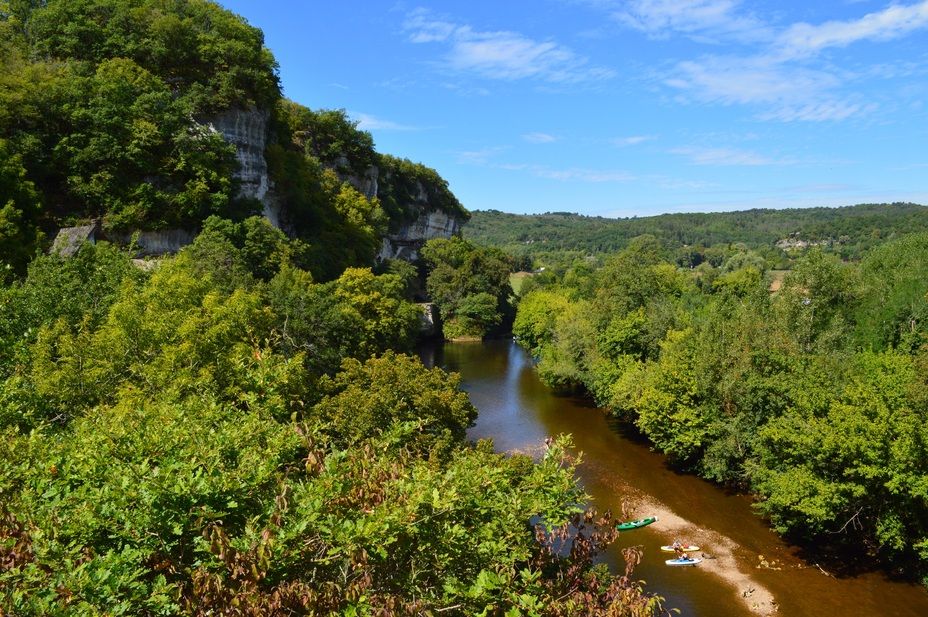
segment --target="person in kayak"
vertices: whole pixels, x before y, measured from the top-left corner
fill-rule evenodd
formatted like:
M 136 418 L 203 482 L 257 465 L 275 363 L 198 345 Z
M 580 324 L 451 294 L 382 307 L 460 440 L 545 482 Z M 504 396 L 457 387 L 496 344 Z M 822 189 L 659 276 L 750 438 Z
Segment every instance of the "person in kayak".
M 682 544 L 678 541 L 674 541 L 673 547 L 675 558 L 680 559 L 685 559 L 686 555 Z

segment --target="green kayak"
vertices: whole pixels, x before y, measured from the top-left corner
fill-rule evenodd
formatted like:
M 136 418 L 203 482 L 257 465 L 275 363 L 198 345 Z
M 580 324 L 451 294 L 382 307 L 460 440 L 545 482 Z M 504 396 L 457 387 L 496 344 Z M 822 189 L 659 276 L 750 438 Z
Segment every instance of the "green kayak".
M 650 524 L 658 520 L 658 516 L 654 516 L 617 524 L 616 528 L 620 530 L 626 530 L 633 529 L 645 526 Z

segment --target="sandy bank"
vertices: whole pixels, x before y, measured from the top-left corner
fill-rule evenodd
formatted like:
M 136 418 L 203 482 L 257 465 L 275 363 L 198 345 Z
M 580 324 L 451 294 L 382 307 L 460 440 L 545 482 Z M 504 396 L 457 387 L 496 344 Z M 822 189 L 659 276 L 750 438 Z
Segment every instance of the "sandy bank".
M 658 516 L 662 532 L 666 532 L 668 537 L 675 538 L 698 539 L 701 545 L 712 549 L 694 553 L 695 556 L 708 556 L 697 567 L 721 579 L 730 586 L 740 602 L 755 614 L 765 616 L 776 614 L 778 608 L 772 594 L 752 577 L 748 564 L 742 564 L 736 554 L 741 547 L 730 538 L 711 530 L 697 526 L 678 515 L 662 504 L 646 496 L 640 496 L 636 501 L 639 512 L 647 512 L 649 516 Z

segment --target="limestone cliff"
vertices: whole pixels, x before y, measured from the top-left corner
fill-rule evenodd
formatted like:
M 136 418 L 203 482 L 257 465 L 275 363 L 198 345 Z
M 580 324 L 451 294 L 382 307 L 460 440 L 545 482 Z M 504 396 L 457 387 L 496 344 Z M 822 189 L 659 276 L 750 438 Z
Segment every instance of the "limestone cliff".
M 369 199 L 379 197 L 383 200 L 382 190 L 391 191 L 389 196 L 397 209 L 403 212 L 402 220 L 394 222 L 377 257 L 378 262 L 387 259 L 415 260 L 419 249 L 429 240 L 435 238 L 448 238 L 459 233 L 464 219 L 458 212 L 449 213 L 441 208 L 441 199 L 448 200 L 446 185 L 433 187 L 419 179 L 404 178 L 404 183 L 412 186 L 406 191 L 390 190 L 402 172 L 391 169 L 383 171 L 373 164 L 361 173 L 345 171 L 351 169 L 346 160 L 338 160 L 332 165 L 342 180 L 350 183 Z M 212 132 L 221 134 L 225 140 L 235 146 L 239 165 L 237 177 L 240 183 L 239 196 L 259 201 L 263 207 L 263 214 L 274 226 L 288 231 L 287 215 L 268 172 L 265 150 L 269 139 L 269 112 L 252 107 L 247 109 L 232 109 L 208 116 L 198 118 L 198 122 Z M 159 254 L 175 252 L 193 240 L 194 235 L 176 230 L 143 232 L 136 238 L 144 254 Z M 129 233 L 125 238 L 119 237 L 114 239 L 129 241 Z
M 436 238 L 449 238 L 460 233 L 461 219 L 440 211 L 421 209 L 418 217 L 410 223 L 401 225 L 400 229 L 384 238 L 381 250 L 377 257 L 378 262 L 387 259 L 401 259 L 409 261 L 417 260 L 419 250 L 428 240 Z
M 268 137 L 269 111 L 251 107 L 247 109 L 232 109 L 200 119 L 201 124 L 207 126 L 211 131 L 221 134 L 225 140 L 236 147 L 239 169 L 236 178 L 241 182 L 239 196 L 260 201 L 263 206 L 263 214 L 276 227 L 281 228 L 280 205 L 268 175 L 268 166 L 264 155 Z
M 251 108 L 246 110 L 230 110 L 201 119 L 201 123 L 220 134 L 237 149 L 239 166 L 238 178 L 241 184 L 240 195 L 262 202 L 264 215 L 278 228 L 285 227 L 286 212 L 282 211 L 272 180 L 268 176 L 268 167 L 264 154 L 268 138 L 269 112 Z M 416 260 L 418 250 L 427 240 L 435 238 L 448 238 L 460 232 L 462 217 L 442 211 L 430 198 L 430 189 L 417 180 L 414 192 L 405 196 L 406 203 L 401 208 L 408 213 L 404 221 L 394 225 L 394 231 L 385 237 L 377 260 L 393 259 Z M 340 173 L 351 167 L 346 159 L 336 161 L 334 167 L 344 181 L 349 182 L 369 199 L 379 195 L 381 170 L 374 164 L 361 173 Z
M 404 203 L 399 205 L 405 215 L 399 223 L 395 221 L 391 231 L 383 240 L 382 248 L 376 258 L 378 263 L 386 259 L 400 259 L 414 262 L 418 257 L 418 251 L 428 240 L 438 238 L 449 238 L 460 233 L 461 225 L 467 220 L 456 212 L 449 213 L 441 208 L 433 192 L 438 191 L 447 192 L 446 186 L 430 187 L 415 179 L 413 190 L 403 196 Z M 343 181 L 350 182 L 354 188 L 370 199 L 376 196 L 382 199 L 393 172 L 384 173 L 375 165 L 370 167 L 362 174 L 340 175 Z M 380 182 L 382 173 L 385 182 Z
M 236 175 L 240 183 L 239 196 L 257 200 L 262 203 L 264 216 L 276 227 L 281 228 L 280 204 L 268 175 L 268 168 L 264 153 L 268 137 L 269 111 L 251 107 L 247 109 L 230 109 L 217 114 L 197 118 L 198 124 L 211 132 L 221 134 L 226 141 L 235 146 L 239 167 Z M 174 253 L 195 240 L 195 233 L 181 229 L 162 230 L 137 232 L 134 237 L 140 256 L 154 256 Z M 113 240 L 125 244 L 133 240 L 133 233 L 128 231 L 112 231 L 108 234 Z

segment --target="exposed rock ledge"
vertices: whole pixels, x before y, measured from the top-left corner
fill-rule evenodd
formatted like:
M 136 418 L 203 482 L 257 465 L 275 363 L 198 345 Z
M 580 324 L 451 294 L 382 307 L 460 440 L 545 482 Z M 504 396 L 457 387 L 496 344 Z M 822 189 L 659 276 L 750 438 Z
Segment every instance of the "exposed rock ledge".
M 156 256 L 175 253 L 185 246 L 192 244 L 196 236 L 195 232 L 179 229 L 174 230 L 152 231 L 143 231 L 136 234 L 125 232 L 111 232 L 107 234 L 108 238 L 124 245 L 131 244 L 134 234 L 136 244 L 139 248 L 137 257 Z
M 418 250 L 430 239 L 439 238 L 449 238 L 460 233 L 461 223 L 460 219 L 439 211 L 420 210 L 420 215 L 415 221 L 404 226 L 397 232 L 384 238 L 382 249 L 376 258 L 378 262 L 387 259 L 401 259 L 412 262 L 418 258 Z
M 240 182 L 239 197 L 259 200 L 263 206 L 263 215 L 277 228 L 281 228 L 280 204 L 268 175 L 268 167 L 264 154 L 268 136 L 270 112 L 251 107 L 244 110 L 232 109 L 199 119 L 200 123 L 213 132 L 221 134 L 225 140 L 236 147 L 239 169 L 237 175 Z
M 196 119 L 209 131 L 222 135 L 225 140 L 236 147 L 239 169 L 237 175 L 240 185 L 239 196 L 259 200 L 263 206 L 263 214 L 276 228 L 284 228 L 286 215 L 283 211 L 273 183 L 269 178 L 267 162 L 264 155 L 268 137 L 270 115 L 268 111 L 252 107 L 248 109 L 233 109 Z M 420 186 L 411 208 L 419 213 L 417 219 L 384 238 L 382 248 L 376 259 L 380 262 L 385 259 L 401 259 L 413 262 L 418 256 L 418 250 L 431 238 L 449 238 L 460 233 L 461 221 L 455 217 L 431 208 L 425 188 Z M 139 232 L 136 239 L 142 257 L 174 253 L 194 241 L 196 234 L 190 231 L 176 229 L 171 230 Z M 370 199 L 377 194 L 379 170 L 372 166 L 364 174 L 343 178 Z M 132 238 L 131 232 L 108 234 L 111 240 L 128 244 Z

